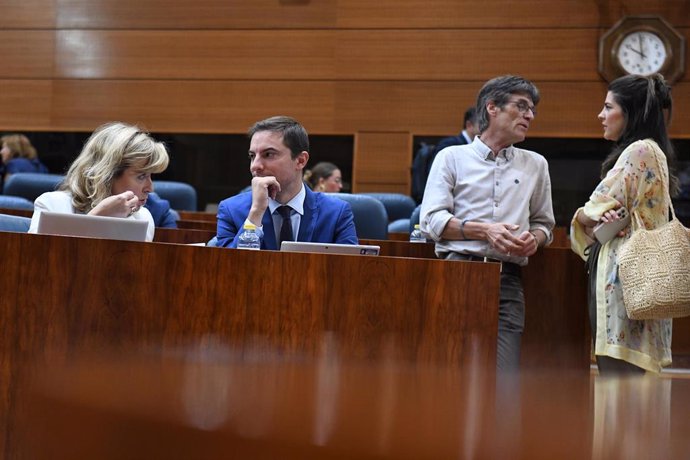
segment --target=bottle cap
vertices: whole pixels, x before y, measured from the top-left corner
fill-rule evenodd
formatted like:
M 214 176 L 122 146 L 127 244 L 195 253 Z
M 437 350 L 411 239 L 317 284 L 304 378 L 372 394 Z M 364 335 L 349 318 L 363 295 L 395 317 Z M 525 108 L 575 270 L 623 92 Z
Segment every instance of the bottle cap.
M 414 229 L 420 229 L 420 224 L 415 224 L 414 227 Z
M 252 223 L 245 223 L 243 227 L 246 230 L 255 230 L 256 228 L 256 226 Z

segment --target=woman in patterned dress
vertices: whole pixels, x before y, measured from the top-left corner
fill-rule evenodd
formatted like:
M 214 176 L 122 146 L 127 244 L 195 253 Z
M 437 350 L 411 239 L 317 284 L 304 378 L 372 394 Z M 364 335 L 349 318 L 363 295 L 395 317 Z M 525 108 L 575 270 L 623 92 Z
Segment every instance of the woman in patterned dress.
M 671 363 L 671 320 L 630 320 L 626 313 L 618 271 L 618 250 L 631 234 L 630 225 L 609 241 L 602 244 L 595 240 L 592 232 L 596 224 L 618 219 L 616 209 L 626 206 L 631 214 L 638 213 L 647 229 L 654 229 L 668 222 L 669 204 L 666 200 L 661 178 L 663 174 L 673 196 L 677 190 L 678 182 L 673 172 L 674 154 L 667 130 L 667 115 L 670 120 L 672 105 L 670 89 L 660 74 L 645 77 L 633 75 L 621 77 L 610 84 L 603 109 L 598 116 L 604 126 L 604 138 L 615 142 L 615 146 L 602 165 L 602 180 L 591 195 L 589 201 L 575 213 L 571 225 L 571 242 L 573 250 L 587 262 L 589 274 L 588 304 L 595 353 L 600 374 L 642 373 L 646 371 L 658 372 Z

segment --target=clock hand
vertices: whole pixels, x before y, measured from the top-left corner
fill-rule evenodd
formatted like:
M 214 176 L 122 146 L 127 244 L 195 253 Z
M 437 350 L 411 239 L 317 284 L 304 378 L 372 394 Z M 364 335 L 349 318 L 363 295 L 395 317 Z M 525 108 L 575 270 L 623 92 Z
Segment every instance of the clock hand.
M 643 51 L 644 51 L 643 49 L 642 34 L 640 33 L 637 34 L 640 49 L 639 53 L 644 60 L 646 57 Z
M 631 45 L 627 44 L 626 43 L 626 48 L 633 52 L 634 52 L 644 57 L 644 54 L 640 51 L 632 47 Z

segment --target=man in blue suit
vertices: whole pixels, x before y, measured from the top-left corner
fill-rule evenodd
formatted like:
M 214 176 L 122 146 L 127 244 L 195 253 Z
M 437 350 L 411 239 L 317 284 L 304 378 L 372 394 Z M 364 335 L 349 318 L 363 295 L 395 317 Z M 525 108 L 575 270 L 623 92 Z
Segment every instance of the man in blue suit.
M 351 244 L 358 244 L 352 211 L 349 203 L 337 198 L 313 192 L 302 183 L 303 171 L 309 159 L 309 144 L 307 132 L 300 123 L 290 117 L 278 116 L 257 122 L 249 131 L 250 142 L 249 157 L 252 177 L 251 191 L 234 196 L 222 201 L 219 205 L 217 217 L 217 231 L 218 247 L 237 247 L 237 236 L 242 233 L 245 222 L 254 224 L 261 239 L 261 249 L 278 249 L 282 240 L 290 239 L 298 241 Z

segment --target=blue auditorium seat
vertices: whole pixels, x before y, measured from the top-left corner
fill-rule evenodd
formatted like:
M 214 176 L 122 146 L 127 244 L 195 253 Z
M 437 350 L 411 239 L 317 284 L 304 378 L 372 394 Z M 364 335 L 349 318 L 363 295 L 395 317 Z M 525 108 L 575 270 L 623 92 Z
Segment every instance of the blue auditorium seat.
M 388 239 L 388 217 L 384 205 L 378 199 L 362 194 L 334 193 L 327 193 L 327 195 L 346 201 L 350 204 L 353 212 L 355 225 L 358 239 L 379 239 L 384 240 Z
M 0 231 L 7 232 L 28 232 L 30 226 L 31 220 L 30 218 L 4 214 L 0 214 Z
M 154 181 L 154 191 L 162 198 L 169 201 L 171 208 L 175 210 L 197 211 L 197 193 L 193 186 L 187 183 L 171 181 Z
M 3 193 L 7 195 L 22 197 L 32 202 L 39 196 L 44 193 L 56 190 L 64 178 L 64 176 L 55 174 L 29 173 L 17 173 L 9 176 L 4 186 Z
M 0 209 L 12 209 L 33 210 L 34 206 L 33 202 L 23 197 L 15 196 L 0 195 Z
M 393 222 L 402 219 L 409 219 L 416 205 L 415 201 L 410 196 L 398 193 L 359 193 L 359 195 L 365 195 L 370 196 L 380 201 L 385 207 L 388 217 L 389 222 Z
M 370 196 L 378 200 L 384 205 L 389 219 L 388 233 L 407 233 L 410 221 L 410 217 L 416 205 L 415 201 L 409 196 L 398 193 L 362 193 L 359 195 L 365 195 Z

